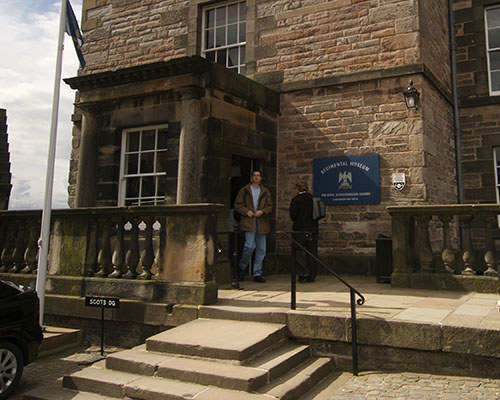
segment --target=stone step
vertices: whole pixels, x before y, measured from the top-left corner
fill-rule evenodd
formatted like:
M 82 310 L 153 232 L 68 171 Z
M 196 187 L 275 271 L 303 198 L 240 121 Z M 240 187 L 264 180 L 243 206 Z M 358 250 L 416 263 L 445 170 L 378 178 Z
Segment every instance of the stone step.
M 23 395 L 22 399 L 25 400 L 117 400 L 117 397 L 113 397 L 100 395 L 95 393 L 85 392 L 66 389 L 59 386 L 49 385 L 51 386 L 41 386 Z
M 149 352 L 142 346 L 109 355 L 106 360 L 106 368 L 129 373 L 144 375 L 155 376 L 230 389 L 249 391 L 255 390 L 293 368 L 310 356 L 309 346 L 302 345 L 289 341 L 277 349 L 264 355 L 247 366 L 237 365 L 205 359 L 180 357 L 164 353 Z
M 253 394 L 247 392 L 210 387 L 193 383 L 189 383 L 157 377 L 147 377 L 116 371 L 103 369 L 104 363 L 100 366 L 95 366 L 87 368 L 63 379 L 63 387 L 67 389 L 82 391 L 99 394 L 105 396 L 119 398 L 130 398 L 141 400 L 159 399 L 164 400 L 176 399 L 182 400 L 194 398 L 204 400 L 214 399 L 223 400 L 242 400 L 246 399 L 253 400 L 271 400 L 268 396 L 260 394 Z M 53 400 L 49 398 L 46 399 L 42 397 L 35 400 Z
M 82 330 L 47 326 L 43 333 L 43 339 L 38 352 L 38 357 L 43 357 L 65 350 L 76 347 L 81 344 L 82 336 Z
M 277 345 L 285 339 L 287 335 L 286 326 L 279 324 L 259 323 L 243 321 L 202 319 L 197 319 L 146 339 L 146 349 L 150 351 L 225 360 L 231 360 L 241 363 L 247 362 L 269 348 Z
M 323 357 L 313 358 L 304 362 L 296 368 L 290 371 L 265 387 L 258 391 L 261 393 L 282 400 L 291 400 L 298 399 L 313 388 L 319 382 L 329 374 L 334 368 L 334 364 L 331 359 Z

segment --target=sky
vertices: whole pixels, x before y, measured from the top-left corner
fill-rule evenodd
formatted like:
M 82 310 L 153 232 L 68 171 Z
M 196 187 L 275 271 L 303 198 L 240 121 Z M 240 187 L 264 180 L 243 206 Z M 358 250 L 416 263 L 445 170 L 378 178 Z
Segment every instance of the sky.
M 39 209 L 43 208 L 54 84 L 59 23 L 60 0 L 1 0 L 2 4 L 0 15 L 0 107 L 7 110 L 8 137 L 12 179 L 12 189 L 10 198 L 9 209 Z M 67 194 L 72 125 L 71 120 L 75 92 L 61 81 L 55 169 L 52 208 L 67 208 Z M 70 37 L 65 34 L 63 61 L 62 78 L 77 76 L 78 60 Z M 81 21 L 81 8 L 82 0 L 70 0 L 79 24 Z

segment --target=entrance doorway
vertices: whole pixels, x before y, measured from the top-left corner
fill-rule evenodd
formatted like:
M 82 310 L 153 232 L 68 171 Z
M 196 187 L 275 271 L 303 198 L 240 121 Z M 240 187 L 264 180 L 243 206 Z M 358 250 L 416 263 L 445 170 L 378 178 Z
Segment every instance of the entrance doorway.
M 232 155 L 232 159 L 230 191 L 231 195 L 230 204 L 230 213 L 232 216 L 234 212 L 234 202 L 240 189 L 244 186 L 251 182 L 252 173 L 254 169 L 260 169 L 260 164 L 259 160 L 244 157 L 236 155 Z M 237 253 L 238 264 L 241 257 L 244 244 L 244 234 L 238 234 Z M 253 264 L 254 254 L 249 264 L 249 273 L 251 273 Z M 233 226 L 231 226 L 231 231 L 233 230 Z M 235 222 L 233 218 L 231 222 Z

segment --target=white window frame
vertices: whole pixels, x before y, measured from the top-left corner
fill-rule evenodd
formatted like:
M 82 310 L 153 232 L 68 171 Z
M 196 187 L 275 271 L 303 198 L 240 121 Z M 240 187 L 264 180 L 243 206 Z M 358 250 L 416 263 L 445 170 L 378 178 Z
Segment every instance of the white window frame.
M 495 96 L 500 95 L 500 90 L 492 90 L 492 72 L 500 72 L 500 69 L 492 71 L 490 64 L 490 53 L 496 52 L 500 52 L 500 47 L 490 48 L 489 44 L 488 27 L 488 11 L 495 9 L 499 9 L 500 5 L 495 5 L 497 6 L 488 7 L 484 9 L 484 22 L 485 26 L 486 48 L 487 64 L 488 74 L 488 78 L 489 92 L 491 96 Z
M 122 133 L 121 153 L 120 162 L 119 194 L 118 199 L 118 206 L 124 206 L 126 201 L 127 179 L 137 177 L 155 177 L 166 176 L 166 172 L 157 172 L 147 173 L 127 174 L 125 173 L 126 163 L 126 155 L 131 154 L 138 154 L 138 171 L 140 171 L 140 153 L 154 153 L 153 165 L 156 165 L 158 151 L 164 151 L 168 150 L 158 149 L 158 143 L 157 136 L 159 130 L 168 130 L 168 124 L 163 124 L 161 125 L 155 125 L 124 129 Z M 153 150 L 142 151 L 142 133 L 140 136 L 138 151 L 128 151 L 127 144 L 127 134 L 131 132 L 140 132 L 147 131 L 150 130 L 155 130 L 155 145 Z M 132 205 L 154 205 L 163 204 L 166 200 L 163 198 L 158 198 L 157 194 L 158 186 L 158 180 L 155 184 L 155 198 L 153 199 L 147 198 L 143 200 L 141 196 L 142 178 L 140 181 L 138 203 Z
M 232 2 L 220 3 L 211 5 L 202 8 L 202 49 L 201 54 L 204 58 L 208 58 L 206 54 L 218 50 L 226 50 L 226 60 L 224 66 L 230 70 L 234 70 L 241 74 L 245 75 L 246 71 L 246 34 L 248 17 L 247 19 L 248 8 L 246 11 L 245 16 L 245 20 L 240 20 L 240 6 L 238 6 L 238 19 L 236 23 L 237 27 L 237 42 L 228 46 L 227 41 L 228 37 L 227 8 L 232 5 L 237 4 L 245 4 L 246 8 L 246 1 L 230 1 Z M 213 48 L 207 49 L 206 31 L 207 29 L 207 12 L 211 10 L 219 9 L 224 7 L 226 8 L 226 19 L 225 24 L 220 26 L 225 28 L 225 45 L 216 47 L 215 41 Z M 238 62 L 236 66 L 229 66 L 229 49 L 238 48 Z M 239 42 L 240 34 L 240 23 L 245 21 L 245 36 L 244 41 Z M 245 56 L 242 63 L 241 50 L 245 51 Z M 214 27 L 214 42 L 216 39 L 216 31 Z

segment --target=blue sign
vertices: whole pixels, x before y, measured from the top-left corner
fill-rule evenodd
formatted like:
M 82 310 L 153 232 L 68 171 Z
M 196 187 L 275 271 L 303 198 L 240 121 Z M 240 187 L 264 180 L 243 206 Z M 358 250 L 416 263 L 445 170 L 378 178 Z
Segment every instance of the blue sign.
M 375 154 L 369 154 L 361 156 L 338 157 L 314 159 L 313 169 L 314 183 L 314 195 L 321 198 L 325 204 L 380 204 L 380 178 L 379 155 Z

